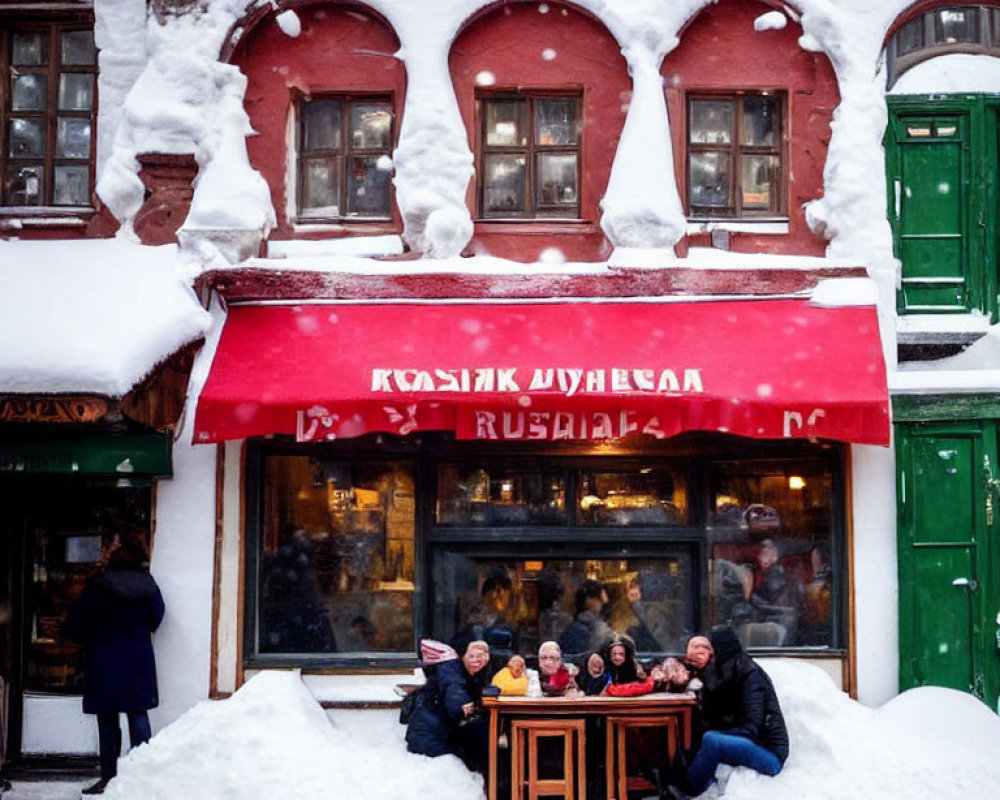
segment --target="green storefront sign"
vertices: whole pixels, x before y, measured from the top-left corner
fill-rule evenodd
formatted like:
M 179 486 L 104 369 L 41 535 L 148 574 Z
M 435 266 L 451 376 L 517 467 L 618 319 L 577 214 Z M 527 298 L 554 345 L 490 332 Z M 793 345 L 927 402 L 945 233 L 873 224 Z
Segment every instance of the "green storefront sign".
M 167 434 L 115 435 L 91 433 L 28 436 L 24 434 L 12 435 L 0 434 L 0 474 L 81 474 L 126 476 L 133 474 L 148 477 L 163 477 L 172 475 L 171 450 L 171 437 Z

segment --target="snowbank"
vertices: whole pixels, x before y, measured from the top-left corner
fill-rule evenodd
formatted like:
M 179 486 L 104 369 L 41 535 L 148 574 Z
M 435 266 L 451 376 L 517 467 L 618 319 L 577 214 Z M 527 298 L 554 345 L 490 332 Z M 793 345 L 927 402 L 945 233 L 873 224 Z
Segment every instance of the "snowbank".
M 380 714 L 349 728 L 332 724 L 295 672 L 266 672 L 255 676 L 228 701 L 205 701 L 122 760 L 118 777 L 105 792 L 109 800 L 143 797 L 153 800 L 236 800 L 256 796 L 325 798 L 362 797 L 368 800 L 431 797 L 441 800 L 477 800 L 483 796 L 483 782 L 453 757 L 433 759 L 406 753 L 401 727 Z M 815 800 L 855 798 L 870 800 L 940 800 L 945 797 L 975 800 L 993 797 L 1000 782 L 1000 770 L 995 751 L 1000 735 L 1000 719 L 976 699 L 956 691 L 931 687 L 908 691 L 876 711 L 863 706 L 837 690 L 824 671 L 800 662 L 779 659 L 768 663 L 788 722 L 793 751 L 782 774 L 772 779 L 745 769 L 720 769 L 720 781 L 703 796 L 731 800 Z

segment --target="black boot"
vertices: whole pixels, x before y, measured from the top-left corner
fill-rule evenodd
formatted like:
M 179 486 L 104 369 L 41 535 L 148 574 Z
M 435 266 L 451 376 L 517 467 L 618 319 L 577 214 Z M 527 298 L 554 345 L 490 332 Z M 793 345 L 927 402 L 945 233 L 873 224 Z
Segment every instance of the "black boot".
M 106 787 L 110 780 L 102 778 L 91 785 L 81 790 L 81 795 L 96 795 L 103 794 Z

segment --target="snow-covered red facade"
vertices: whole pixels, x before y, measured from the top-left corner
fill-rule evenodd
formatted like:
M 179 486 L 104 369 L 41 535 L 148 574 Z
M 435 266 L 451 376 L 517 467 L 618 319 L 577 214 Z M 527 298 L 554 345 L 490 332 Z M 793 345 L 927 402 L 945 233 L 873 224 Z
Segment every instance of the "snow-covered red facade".
M 920 547 L 928 544 L 927 487 L 912 484 L 922 459 L 997 464 L 992 372 L 978 363 L 935 372 L 922 357 L 990 338 L 993 250 L 969 243 L 959 275 L 910 251 L 930 236 L 970 243 L 978 207 L 995 199 L 995 185 L 963 190 L 959 233 L 913 228 L 923 147 L 982 130 L 996 144 L 1000 7 L 856 0 L 583 0 L 576 2 L 253 0 L 97 0 L 59 5 L 24 2 L 0 10 L 5 75 L 0 275 L 8 338 L 27 327 L 37 344 L 0 360 L 0 487 L 19 499 L 0 516 L 10 558 L 8 643 L 0 669 L 11 687 L 6 757 L 93 752 L 96 736 L 79 709 L 77 668 L 54 627 L 100 544 L 124 524 L 146 528 L 169 613 L 156 639 L 163 725 L 203 698 L 227 695 L 258 669 L 299 667 L 316 696 L 335 706 L 392 705 L 391 684 L 412 680 L 418 638 L 486 637 L 499 658 L 561 636 L 578 611 L 574 596 L 587 579 L 603 584 L 607 624 L 634 636 L 646 657 L 680 652 L 690 634 L 730 624 L 757 656 L 808 659 L 863 703 L 880 704 L 913 682 L 964 683 L 962 671 L 928 656 L 942 633 L 910 627 L 922 604 Z M 996 651 L 983 648 L 980 620 L 999 611 L 993 514 L 970 537 L 943 537 L 970 556 L 955 592 L 979 626 L 946 646 L 972 656 L 971 690 L 996 703 Z M 107 266 L 149 261 L 161 284 L 124 319 L 102 309 L 132 304 Z M 66 293 L 65 322 L 42 324 L 23 305 Z M 101 350 L 130 367 L 109 378 L 86 379 Z M 70 367 L 67 329 L 94 330 Z M 51 511 L 51 486 L 75 501 L 79 514 Z M 158 293 L 178 304 L 174 317 L 152 315 Z M 952 68 L 957 56 L 978 58 L 975 69 Z M 83 274 L 46 281 L 78 261 Z M 35 599 L 21 604 L 15 589 L 32 584 Z M 981 224 L 995 236 L 995 201 Z M 78 255 L 50 243 L 74 238 Z M 941 285 L 960 299 L 944 309 Z

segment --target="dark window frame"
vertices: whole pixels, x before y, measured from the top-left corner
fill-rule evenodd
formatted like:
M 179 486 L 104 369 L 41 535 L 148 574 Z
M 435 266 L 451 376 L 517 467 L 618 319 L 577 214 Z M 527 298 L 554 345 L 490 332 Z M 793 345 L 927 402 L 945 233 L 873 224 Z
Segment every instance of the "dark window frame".
M 501 90 L 476 93 L 477 135 L 477 221 L 530 221 L 553 222 L 582 220 L 584 125 L 584 93 L 582 89 L 537 89 Z M 536 157 L 541 154 L 576 154 L 577 185 L 575 213 L 544 214 L 545 206 L 535 201 L 538 195 Z M 525 174 L 523 203 L 524 213 L 487 212 L 485 200 L 486 183 L 485 176 L 485 160 L 490 155 L 523 155 L 525 159 Z M 536 106 L 537 100 L 574 100 L 576 104 L 576 143 L 572 145 L 545 145 L 536 143 Z M 522 102 L 526 104 L 527 141 L 525 145 L 487 145 L 487 121 L 486 104 L 490 102 Z M 553 205 L 550 209 L 561 210 L 562 206 Z
M 943 5 L 923 11 L 908 20 L 889 37 L 885 49 L 887 64 L 887 87 L 891 88 L 901 75 L 914 66 L 937 56 L 954 53 L 994 55 L 1000 57 L 1000 7 L 970 3 L 961 3 L 953 5 Z M 974 10 L 977 14 L 977 40 L 970 42 L 942 42 L 937 39 L 937 23 L 940 12 Z M 921 44 L 908 48 L 903 47 L 903 32 L 917 27 L 920 31 Z
M 29 210 L 34 214 L 92 211 L 96 161 L 98 101 L 98 52 L 96 46 L 93 64 L 62 65 L 60 54 L 60 38 L 63 33 L 88 31 L 93 35 L 93 21 L 77 16 L 68 19 L 10 18 L 4 16 L 4 26 L 0 33 L 0 68 L 3 74 L 0 89 L 0 208 L 6 210 Z M 47 63 L 30 70 L 47 76 L 46 107 L 42 110 L 14 110 L 12 106 L 13 80 L 13 35 L 46 33 Z M 44 119 L 45 123 L 44 151 L 42 157 L 16 157 L 9 154 L 10 122 L 12 118 Z M 8 168 L 19 164 L 43 166 L 44 174 L 39 204 L 10 203 L 6 189 Z M 56 157 L 58 118 L 86 119 L 90 125 L 89 155 L 85 158 Z M 87 167 L 87 204 L 57 204 L 55 200 L 55 169 L 60 166 Z M 93 86 L 90 110 L 58 109 L 59 74 L 88 74 L 92 76 Z
M 787 198 L 790 169 L 787 136 L 789 109 L 789 93 L 782 89 L 734 89 L 718 91 L 691 90 L 685 95 L 685 193 L 688 218 L 699 220 L 753 221 L 784 220 L 788 218 Z M 728 153 L 732 178 L 730 205 L 732 212 L 720 214 L 693 210 L 691 201 L 692 187 L 691 157 L 693 153 L 712 153 Z M 778 177 L 773 183 L 776 198 L 775 209 L 743 209 L 741 157 L 745 155 L 765 155 L 778 157 Z M 775 145 L 743 145 L 739 138 L 744 114 L 742 101 L 748 97 L 778 97 L 781 119 Z M 691 141 L 692 102 L 728 100 L 733 104 L 732 124 L 730 142 L 726 145 L 714 143 L 695 143 Z
M 833 573 L 832 641 L 830 647 L 784 647 L 773 651 L 779 654 L 808 654 L 841 658 L 847 651 L 847 635 L 849 578 L 847 566 L 848 534 L 846 519 L 846 448 L 839 445 L 778 442 L 757 443 L 721 436 L 693 437 L 698 443 L 674 442 L 650 452 L 597 455 L 583 447 L 553 448 L 507 445 L 500 449 L 428 435 L 420 442 L 382 436 L 335 443 L 296 444 L 288 437 L 248 440 L 246 460 L 246 502 L 244 556 L 243 666 L 247 668 L 298 666 L 317 671 L 346 668 L 408 667 L 416 663 L 416 642 L 422 636 L 433 636 L 434 558 L 457 550 L 474 557 L 524 559 L 526 554 L 568 559 L 669 557 L 674 550 L 689 548 L 694 555 L 696 572 L 690 589 L 697 630 L 710 623 L 711 606 L 708 565 L 711 540 L 707 513 L 714 492 L 712 466 L 724 462 L 772 462 L 783 459 L 820 460 L 827 465 L 831 479 L 829 546 Z M 415 493 L 414 651 L 410 652 L 383 652 L 374 657 L 349 653 L 312 655 L 257 652 L 257 579 L 260 562 L 266 457 L 293 455 L 362 462 L 413 461 Z M 566 524 L 530 527 L 478 527 L 439 525 L 435 519 L 438 466 L 450 463 L 535 463 L 567 470 L 566 497 L 576 497 L 575 476 L 583 471 L 624 471 L 654 460 L 661 465 L 683 464 L 688 476 L 688 524 L 672 527 L 595 526 L 578 522 L 568 508 Z
M 296 222 L 301 224 L 346 223 L 384 223 L 392 220 L 395 201 L 393 182 L 389 180 L 388 206 L 384 215 L 367 215 L 351 214 L 347 212 L 348 183 L 348 164 L 352 158 L 392 158 L 396 142 L 398 113 L 394 91 L 379 92 L 327 92 L 310 95 L 299 94 L 295 101 L 296 117 L 295 159 L 296 165 Z M 355 148 L 348 138 L 350 127 L 352 104 L 379 102 L 388 105 L 391 117 L 388 148 Z M 337 164 L 340 207 L 337 215 L 319 213 L 302 206 L 305 195 L 306 166 L 309 161 L 332 160 Z M 341 103 L 341 144 L 339 148 L 324 149 L 306 152 L 304 146 L 306 131 L 306 115 L 302 112 L 307 104 L 318 101 L 337 101 Z

